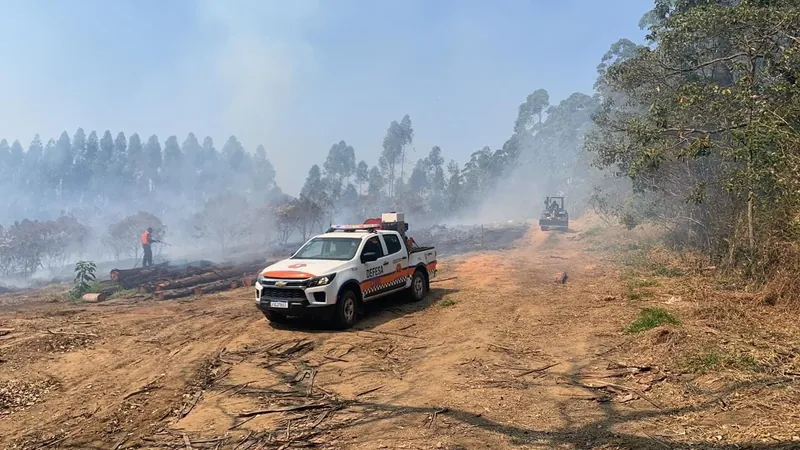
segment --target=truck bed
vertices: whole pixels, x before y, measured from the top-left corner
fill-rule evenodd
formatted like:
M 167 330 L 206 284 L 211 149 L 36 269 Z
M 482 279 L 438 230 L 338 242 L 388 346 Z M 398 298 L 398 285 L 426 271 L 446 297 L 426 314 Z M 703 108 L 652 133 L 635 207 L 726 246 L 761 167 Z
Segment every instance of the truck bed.
M 417 247 L 409 250 L 409 253 L 415 253 L 430 250 L 434 249 L 434 247 L 432 246 L 426 246 L 424 247 Z

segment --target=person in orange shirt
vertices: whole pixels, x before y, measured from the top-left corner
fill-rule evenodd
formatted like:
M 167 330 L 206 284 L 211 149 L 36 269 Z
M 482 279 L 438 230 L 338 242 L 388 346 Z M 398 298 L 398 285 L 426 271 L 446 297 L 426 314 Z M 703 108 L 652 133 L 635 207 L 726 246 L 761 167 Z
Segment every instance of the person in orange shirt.
M 152 266 L 153 262 L 152 257 L 152 252 L 151 245 L 153 241 L 151 234 L 153 230 L 149 226 L 146 231 L 141 235 L 141 242 L 143 249 L 143 260 L 142 265 L 143 267 Z

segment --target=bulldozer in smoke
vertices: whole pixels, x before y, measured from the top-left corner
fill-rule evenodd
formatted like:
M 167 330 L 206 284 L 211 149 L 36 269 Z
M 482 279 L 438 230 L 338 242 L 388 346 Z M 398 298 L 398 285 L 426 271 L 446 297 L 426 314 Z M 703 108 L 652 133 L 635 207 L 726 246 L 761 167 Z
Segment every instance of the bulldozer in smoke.
M 539 220 L 539 225 L 542 231 L 547 231 L 551 229 L 564 231 L 568 230 L 569 220 L 568 212 L 564 208 L 564 196 L 556 196 L 554 197 L 546 197 L 544 202 L 545 208 Z

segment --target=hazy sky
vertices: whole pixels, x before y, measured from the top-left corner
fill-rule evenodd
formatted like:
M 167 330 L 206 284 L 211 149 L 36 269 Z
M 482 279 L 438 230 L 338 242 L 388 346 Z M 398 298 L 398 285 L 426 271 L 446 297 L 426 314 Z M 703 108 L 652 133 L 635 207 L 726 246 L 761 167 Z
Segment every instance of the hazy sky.
M 411 0 L 399 1 L 377 0 L 196 0 L 0 0 L 5 21 L 0 29 L 0 52 L 4 69 L 0 74 L 0 136 L 28 145 L 37 131 L 45 141 L 66 129 L 72 135 L 77 128 L 137 132 L 145 138 L 155 132 L 162 142 L 173 133 L 182 141 L 189 131 L 213 137 L 219 149 L 230 134 L 235 134 L 250 151 L 262 142 L 278 172 L 278 182 L 288 193 L 297 193 L 312 162 L 322 162 L 331 144 L 343 139 L 355 147 L 358 159 L 376 162 L 388 123 L 410 113 L 415 130 L 415 152 L 410 158 L 423 157 L 433 145 L 441 145 L 446 158 L 462 161 L 484 145 L 499 147 L 510 134 L 518 105 L 536 88 L 547 88 L 554 103 L 575 91 L 591 92 L 597 64 L 611 43 L 624 36 L 640 42 L 644 34 L 637 26 L 638 20 L 653 4 L 647 0 Z

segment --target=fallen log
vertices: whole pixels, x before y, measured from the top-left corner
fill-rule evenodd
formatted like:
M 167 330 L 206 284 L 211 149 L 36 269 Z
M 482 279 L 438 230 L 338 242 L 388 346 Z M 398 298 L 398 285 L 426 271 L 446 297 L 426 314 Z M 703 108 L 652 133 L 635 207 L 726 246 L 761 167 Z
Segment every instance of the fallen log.
M 208 270 L 203 273 L 189 277 L 169 280 L 165 280 L 156 282 L 155 287 L 155 291 L 164 291 L 168 290 L 192 287 L 207 283 L 218 281 L 235 277 L 240 277 L 244 275 L 244 272 L 237 268 L 220 271 L 218 270 Z
M 162 291 L 156 295 L 159 300 L 167 300 L 186 297 L 194 295 L 194 288 L 186 288 L 184 289 L 178 289 L 166 291 Z
M 236 280 L 226 279 L 211 283 L 200 286 L 194 287 L 194 295 L 199 295 L 230 290 L 238 287 L 238 283 Z
M 106 300 L 107 299 L 107 295 L 101 292 L 102 293 L 89 293 L 85 294 L 80 298 L 84 301 L 89 302 L 101 302 Z
M 201 294 L 230 290 L 232 283 L 236 280 L 227 279 L 184 288 L 161 291 L 156 294 L 157 298 L 161 300 L 166 300 L 186 297 L 194 295 L 203 295 Z
M 110 272 L 110 279 L 113 281 L 122 281 L 134 277 L 148 275 L 168 268 L 168 263 L 164 263 L 145 268 L 123 269 L 112 269 Z
M 155 280 L 159 278 L 172 278 L 191 275 L 216 269 L 212 266 L 208 266 L 196 267 L 187 265 L 175 266 L 160 265 L 146 268 L 126 269 L 113 269 L 110 273 L 110 277 L 112 281 L 127 282 L 127 283 L 146 280 Z M 224 269 L 217 266 L 216 270 Z
M 131 289 L 146 284 L 151 284 L 161 279 L 168 279 L 181 276 L 183 274 L 178 274 L 166 272 L 158 272 L 156 273 L 150 273 L 143 275 L 132 277 L 130 277 L 118 280 L 119 285 L 126 289 Z
M 169 282 L 177 279 L 181 279 L 218 271 L 220 269 L 206 268 L 204 269 L 178 270 L 162 270 L 153 272 L 149 272 L 123 279 L 119 281 L 120 285 L 127 289 L 135 288 L 146 284 L 151 292 L 157 290 L 158 283 Z

